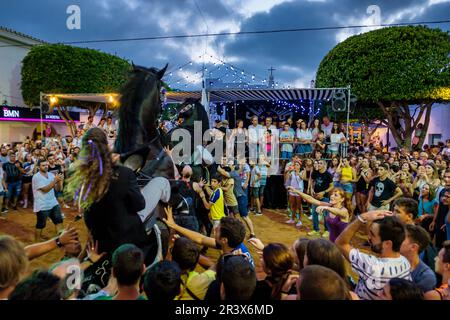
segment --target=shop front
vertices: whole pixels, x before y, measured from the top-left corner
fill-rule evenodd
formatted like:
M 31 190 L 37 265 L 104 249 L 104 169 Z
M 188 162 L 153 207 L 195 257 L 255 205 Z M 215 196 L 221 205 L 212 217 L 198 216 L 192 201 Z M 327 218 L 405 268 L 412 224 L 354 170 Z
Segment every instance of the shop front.
M 0 119 L 0 143 L 11 143 L 24 141 L 27 136 L 33 139 L 37 140 L 41 139 L 41 124 L 44 130 L 48 127 L 52 135 L 60 134 L 62 136 L 71 134 L 70 131 L 65 122 L 55 110 L 53 114 L 43 114 L 41 119 L 40 109 L 34 109 L 6 106 L 1 106 Z M 80 114 L 75 112 L 70 112 L 71 117 L 77 124 L 80 120 Z

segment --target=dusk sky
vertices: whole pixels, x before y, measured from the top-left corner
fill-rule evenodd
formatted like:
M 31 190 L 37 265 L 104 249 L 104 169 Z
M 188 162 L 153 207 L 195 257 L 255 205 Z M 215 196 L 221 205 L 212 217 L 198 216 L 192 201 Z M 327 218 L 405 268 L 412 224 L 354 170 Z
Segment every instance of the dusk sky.
M 17 0 L 11 1 L 1 0 L 0 5 L 0 26 L 7 27 L 51 43 L 76 41 L 212 33 L 355 25 L 365 25 L 445 20 L 450 19 L 450 0 L 388 0 L 384 1 L 366 0 L 299 0 L 295 1 L 275 0 L 216 0 L 212 1 L 190 0 L 81 0 L 41 0 L 31 1 Z M 227 82 L 249 80 L 255 74 L 255 83 L 261 84 L 261 80 L 267 78 L 269 67 L 275 68 L 275 79 L 279 86 L 308 87 L 324 55 L 338 43 L 351 35 L 369 31 L 374 28 L 345 29 L 250 35 L 241 35 L 200 38 L 95 43 L 81 45 L 117 55 L 140 65 L 161 67 L 169 62 L 169 71 L 164 79 L 173 87 L 186 90 L 200 88 L 201 70 L 204 62 L 212 77 L 223 79 Z M 71 5 L 78 5 L 81 10 L 81 29 L 69 30 L 66 25 L 69 15 L 65 10 Z M 237 76 L 223 67 L 218 69 L 220 59 L 245 71 Z M 429 25 L 434 28 L 450 30 L 450 23 Z M 377 8 L 370 5 L 378 6 L 381 20 L 377 20 Z M 180 65 L 186 65 L 180 70 Z

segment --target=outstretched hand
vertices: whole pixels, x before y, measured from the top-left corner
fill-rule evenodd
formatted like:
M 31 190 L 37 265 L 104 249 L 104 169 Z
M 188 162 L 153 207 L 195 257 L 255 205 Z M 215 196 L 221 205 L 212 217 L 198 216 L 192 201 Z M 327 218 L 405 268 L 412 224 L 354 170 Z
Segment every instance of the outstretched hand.
M 262 251 L 264 249 L 264 245 L 262 241 L 260 239 L 256 238 L 252 238 L 247 241 L 256 249 L 260 251 Z
M 208 185 L 206 180 L 202 178 L 199 183 L 198 183 L 201 188 L 202 188 L 206 185 Z
M 60 241 L 63 246 L 70 244 L 76 244 L 79 242 L 78 237 L 78 233 L 76 229 L 75 228 L 71 226 L 71 227 L 66 228 L 60 235 L 59 237 Z
M 177 225 L 176 224 L 173 218 L 173 211 L 171 206 L 168 206 L 164 208 L 165 213 L 167 218 L 163 218 L 163 221 L 170 227 L 175 226 L 173 225 Z
M 393 214 L 391 211 L 383 210 L 374 210 L 376 211 L 372 211 L 361 214 L 361 218 L 369 222 L 372 221 L 379 219 L 381 219 L 387 216 L 393 216 Z
M 172 157 L 172 148 L 171 150 L 169 146 L 165 146 L 164 148 L 163 146 L 163 151 L 170 157 Z
M 316 206 L 316 211 L 318 214 L 322 214 L 324 213 L 322 212 L 328 208 L 324 206 L 319 206 L 317 208 Z
M 112 163 L 115 164 L 119 162 L 120 162 L 120 154 L 116 153 L 112 153 L 111 155 Z
M 106 252 L 100 253 L 99 255 L 98 250 L 98 241 L 95 241 L 95 245 L 93 240 L 91 237 L 88 242 L 86 248 L 87 257 L 90 258 L 88 259 L 94 263 L 95 263 L 101 259 L 105 254 L 106 256 Z

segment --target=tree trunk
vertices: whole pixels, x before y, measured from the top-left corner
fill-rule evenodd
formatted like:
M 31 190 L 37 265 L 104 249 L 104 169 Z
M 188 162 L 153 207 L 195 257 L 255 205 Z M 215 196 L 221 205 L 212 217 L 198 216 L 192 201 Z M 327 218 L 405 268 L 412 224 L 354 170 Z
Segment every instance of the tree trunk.
M 429 102 L 431 103 L 427 103 L 424 108 L 425 108 L 426 114 L 425 112 L 425 117 L 423 125 L 424 125 L 420 136 L 419 139 L 418 147 L 421 148 L 422 148 L 424 142 L 428 131 L 430 121 L 431 113 L 433 102 Z M 417 124 L 420 120 L 420 119 L 419 117 L 417 120 Z
M 411 150 L 411 139 L 413 132 L 414 128 L 413 127 L 413 119 L 410 112 L 408 103 L 402 103 L 401 108 L 402 112 L 401 113 L 401 117 L 402 115 L 404 121 L 403 140 L 403 145 L 401 145 L 409 151 Z
M 390 107 L 388 107 L 382 102 L 377 102 L 378 105 L 387 119 L 387 124 L 398 146 L 402 147 L 409 151 L 411 150 L 412 136 L 424 113 L 425 113 L 425 118 L 423 122 L 423 128 L 419 140 L 418 147 L 421 148 L 425 140 L 429 125 L 431 114 L 431 108 L 434 102 L 429 102 L 421 103 L 419 107 L 420 108 L 419 115 L 415 116 L 417 110 L 411 115 L 407 101 L 399 104 L 392 101 Z M 399 127 L 396 126 L 397 122 L 400 118 L 404 121 L 404 125 Z
M 89 116 L 95 117 L 95 116 L 97 112 L 101 106 L 101 103 L 99 103 L 92 106 L 87 106 L 87 108 L 89 112 Z
M 102 118 L 105 118 L 106 119 L 109 108 L 108 110 L 108 104 L 105 104 L 103 108 L 103 111 Z
M 398 146 L 402 146 L 405 147 L 403 138 L 401 130 L 400 130 L 395 126 L 396 114 L 391 111 L 395 111 L 396 103 L 392 102 L 389 108 L 384 105 L 383 102 L 377 102 L 378 105 L 381 109 L 383 113 L 387 118 L 387 124 Z M 410 148 L 410 145 L 407 147 Z
M 57 106 L 57 109 L 58 113 L 63 120 L 64 120 L 66 124 L 69 128 L 73 137 L 76 137 L 77 130 L 76 125 L 74 121 L 70 116 L 67 109 L 65 107 L 64 110 L 61 106 Z

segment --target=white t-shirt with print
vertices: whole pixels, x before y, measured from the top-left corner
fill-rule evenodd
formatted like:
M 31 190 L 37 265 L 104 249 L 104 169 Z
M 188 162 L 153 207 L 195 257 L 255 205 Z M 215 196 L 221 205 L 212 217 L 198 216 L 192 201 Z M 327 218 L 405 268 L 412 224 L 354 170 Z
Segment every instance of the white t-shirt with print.
M 408 280 L 411 280 L 411 266 L 409 262 L 405 257 L 401 256 L 398 258 L 381 258 L 361 252 L 360 250 L 354 248 L 350 251 L 349 256 L 352 268 L 359 276 L 359 281 L 354 292 L 362 299 L 369 300 L 379 300 L 378 294 L 382 291 L 385 285 L 393 278 L 400 278 Z
M 32 187 L 34 199 L 34 212 L 37 212 L 45 210 L 49 210 L 58 205 L 58 202 L 55 195 L 54 189 L 50 190 L 49 192 L 45 193 L 38 189 L 40 189 L 48 185 L 55 179 L 55 175 L 49 172 L 47 174 L 47 178 L 38 171 L 32 178 Z

